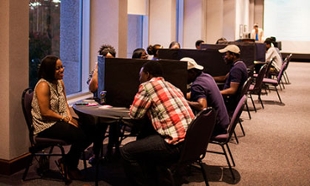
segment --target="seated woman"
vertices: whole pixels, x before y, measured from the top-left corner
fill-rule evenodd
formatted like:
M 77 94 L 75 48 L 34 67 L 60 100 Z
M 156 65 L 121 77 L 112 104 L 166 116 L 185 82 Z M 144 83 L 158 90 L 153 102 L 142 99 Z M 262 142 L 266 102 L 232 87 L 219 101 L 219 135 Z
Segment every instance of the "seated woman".
M 170 43 L 169 48 L 170 49 L 180 49 L 181 48 L 180 43 L 176 42 L 178 41 L 174 41 Z
M 154 44 L 156 45 L 149 45 L 147 48 L 147 52 L 148 54 L 153 56 L 152 59 L 153 60 L 158 60 L 158 50 L 162 48 L 163 48 L 163 46 L 159 44 Z
M 145 50 L 146 49 L 140 48 L 138 48 L 134 50 L 132 55 L 132 59 L 148 59 L 148 56 Z
M 59 159 L 58 163 L 60 170 L 65 168 L 64 165 L 68 166 L 67 167 L 69 179 L 82 179 L 83 176 L 77 167 L 81 153 L 90 145 L 90 140 L 88 140 L 86 135 L 77 122 L 71 115 L 67 102 L 64 83 L 62 79 L 64 75 L 64 67 L 61 60 L 58 57 L 49 55 L 44 58 L 41 62 L 38 75 L 39 80 L 35 86 L 31 112 L 33 117 L 34 134 L 41 137 L 60 139 L 72 144 L 70 150 L 66 155 L 64 159 Z

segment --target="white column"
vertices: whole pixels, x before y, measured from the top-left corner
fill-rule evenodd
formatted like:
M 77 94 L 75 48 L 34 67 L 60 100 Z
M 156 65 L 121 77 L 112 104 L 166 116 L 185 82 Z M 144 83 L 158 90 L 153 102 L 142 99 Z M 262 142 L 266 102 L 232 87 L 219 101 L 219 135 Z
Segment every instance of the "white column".
M 206 40 L 206 1 L 204 0 L 184 0 L 184 18 L 183 27 L 184 25 L 183 33 L 183 37 L 184 47 L 182 48 L 195 48 L 195 42 L 200 39 Z
M 91 16 L 90 35 L 91 39 L 90 40 L 90 54 L 91 66 L 94 67 L 94 64 L 97 60 L 98 51 L 101 45 L 105 44 L 109 44 L 115 47 L 117 53 L 116 56 L 119 57 L 127 57 L 127 1 L 95 0 L 91 0 L 91 13 L 90 18 Z
M 2 0 L 0 8 L 0 21 L 1 25 L 0 34 L 0 59 L 1 63 L 0 68 L 1 71 L 0 76 L 0 84 L 1 88 L 0 95 L 1 104 L 0 111 L 1 115 L 0 120 L 0 139 L 1 143 L 0 150 L 0 159 L 6 160 L 10 160 L 22 155 L 28 151 L 29 141 L 27 127 L 23 115 L 21 105 L 21 95 L 23 90 L 28 87 L 29 69 L 29 49 L 28 45 L 29 31 L 29 0 L 12 0 L 8 1 Z
M 207 4 L 206 6 L 207 10 L 206 21 L 206 36 L 205 41 L 206 43 L 215 44 L 218 39 L 224 37 L 223 32 L 223 31 L 225 28 L 225 26 L 223 24 L 223 0 L 207 0 Z
M 153 45 L 156 44 L 160 44 L 164 46 L 166 48 L 168 48 L 170 43 L 175 40 L 176 40 L 176 0 L 151 0 L 149 3 L 149 44 Z

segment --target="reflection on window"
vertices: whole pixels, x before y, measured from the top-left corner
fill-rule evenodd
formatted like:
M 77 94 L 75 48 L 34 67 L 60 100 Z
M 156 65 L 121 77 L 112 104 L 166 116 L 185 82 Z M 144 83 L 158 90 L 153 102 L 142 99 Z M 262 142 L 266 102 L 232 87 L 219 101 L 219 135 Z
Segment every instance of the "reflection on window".
M 30 0 L 29 3 L 29 60 L 30 64 L 29 69 L 29 86 L 33 88 L 37 81 L 37 71 L 40 60 L 45 56 L 49 54 L 53 54 L 59 56 L 59 42 L 60 44 L 59 38 L 60 20 L 59 15 L 60 17 L 60 2 L 47 1 L 41 0 L 36 1 L 34 0 Z
M 59 56 L 65 66 L 66 66 L 64 79 L 67 95 L 81 91 L 81 36 L 81 12 L 82 0 L 72 0 L 68 1 L 52 0 L 29 0 L 29 86 L 33 88 L 38 80 L 37 71 L 40 61 L 45 55 L 54 55 Z

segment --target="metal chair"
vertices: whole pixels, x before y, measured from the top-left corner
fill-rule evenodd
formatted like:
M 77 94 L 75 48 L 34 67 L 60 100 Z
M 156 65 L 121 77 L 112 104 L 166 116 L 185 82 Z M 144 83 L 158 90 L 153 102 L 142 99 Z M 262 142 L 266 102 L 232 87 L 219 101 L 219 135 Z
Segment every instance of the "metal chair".
M 263 101 L 262 103 L 261 97 L 261 93 L 263 82 L 263 80 L 266 74 L 268 68 L 268 64 L 267 66 L 266 64 L 262 66 L 259 72 L 257 77 L 255 79 L 255 84 L 250 85 L 248 92 L 252 102 L 255 112 L 257 112 L 256 105 L 255 107 L 254 101 L 252 95 L 257 95 L 260 102 L 262 106 L 262 108 L 264 108 Z M 270 61 L 269 65 L 271 63 Z
M 233 180 L 235 180 L 235 176 L 232 169 L 232 166 L 235 166 L 235 163 L 231 152 L 228 144 L 234 132 L 236 126 L 239 121 L 239 119 L 244 107 L 246 99 L 247 99 L 245 94 L 243 96 L 238 103 L 238 104 L 234 112 L 229 125 L 227 134 L 222 134 L 212 137 L 210 141 L 211 144 L 220 145 L 222 149 L 222 151 L 221 152 L 217 151 L 207 150 L 207 152 L 219 154 L 224 155 L 225 157 L 231 173 Z M 231 161 L 229 160 L 228 155 L 230 156 Z M 229 153 L 227 155 L 227 150 L 228 152 Z M 225 147 L 226 145 L 226 149 Z
M 174 178 L 174 175 L 178 173 L 178 170 L 183 167 L 190 165 L 193 163 L 198 163 L 199 166 L 204 178 L 205 184 L 209 186 L 205 168 L 205 164 L 201 161 L 205 156 L 207 147 L 215 125 L 216 117 L 217 114 L 214 108 L 208 108 L 203 110 L 197 114 L 195 119 L 191 123 L 187 131 L 183 146 L 181 151 L 180 158 L 175 162 L 165 165 L 164 168 L 169 174 L 169 177 L 172 184 L 170 185 L 176 185 Z
M 33 132 L 34 131 L 34 127 L 32 123 L 31 104 L 33 97 L 33 92 L 31 88 L 28 88 L 23 91 L 21 99 L 21 103 L 24 116 L 28 128 L 28 132 L 30 143 L 29 151 L 30 155 L 29 161 L 26 168 L 25 169 L 22 179 L 25 180 L 30 166 L 32 165 L 33 159 L 37 157 L 38 156 L 43 157 L 47 157 L 49 161 L 49 156 L 59 156 L 63 158 L 64 158 L 65 154 L 64 146 L 69 145 L 71 145 L 65 141 L 58 139 L 44 138 L 35 136 Z M 69 183 L 70 181 L 68 177 L 66 169 L 65 168 L 62 174 L 63 179 L 65 183 Z M 60 153 L 53 153 L 54 147 L 58 147 L 60 149 Z M 86 168 L 85 156 L 84 159 L 84 168 Z M 43 174 L 39 172 L 40 176 Z M 84 157 L 84 152 L 83 155 Z
M 288 62 L 289 61 L 285 61 L 281 68 L 279 72 L 279 74 L 278 74 L 276 79 L 270 78 L 263 78 L 263 84 L 267 85 L 271 85 L 275 88 L 274 89 L 276 92 L 279 99 L 280 103 L 282 103 L 282 101 L 277 87 L 280 86 L 281 86 L 281 80 L 284 73 L 287 68 Z

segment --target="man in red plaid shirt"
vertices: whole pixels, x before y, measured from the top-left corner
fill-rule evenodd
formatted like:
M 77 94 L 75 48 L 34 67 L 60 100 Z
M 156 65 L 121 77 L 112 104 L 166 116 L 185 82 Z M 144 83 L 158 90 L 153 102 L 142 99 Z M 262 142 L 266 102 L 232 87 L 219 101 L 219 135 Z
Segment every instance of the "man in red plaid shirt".
M 148 135 L 135 141 L 128 143 L 122 147 L 121 154 L 124 161 L 124 166 L 126 174 L 132 185 L 158 185 L 156 169 L 156 165 L 173 159 L 178 158 L 186 133 L 188 126 L 194 117 L 194 115 L 183 94 L 180 90 L 170 83 L 164 80 L 162 76 L 162 71 L 161 64 L 157 61 L 149 61 L 143 65 L 140 71 L 140 84 L 139 89 L 130 108 L 130 117 L 134 119 L 142 119 L 146 117 L 151 121 L 143 123 L 145 125 L 149 127 Z

